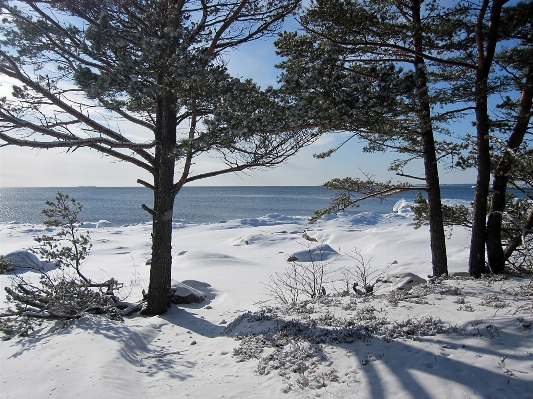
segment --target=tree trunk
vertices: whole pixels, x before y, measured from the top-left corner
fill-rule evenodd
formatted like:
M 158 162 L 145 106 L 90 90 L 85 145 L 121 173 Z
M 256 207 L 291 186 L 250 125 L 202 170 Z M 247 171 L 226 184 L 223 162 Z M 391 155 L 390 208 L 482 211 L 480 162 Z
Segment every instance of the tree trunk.
M 441 200 L 440 186 L 433 133 L 432 130 L 430 133 L 424 134 L 423 139 L 424 153 L 425 155 L 424 162 L 427 186 L 429 213 L 430 235 L 430 241 L 432 257 L 433 273 L 434 276 L 440 276 L 448 273 L 447 263 L 446 240 L 443 223 Z
M 496 47 L 502 6 L 509 0 L 494 0 L 492 3 L 490 19 L 487 32 L 484 31 L 485 27 L 484 19 L 489 5 L 489 0 L 483 0 L 475 27 L 475 36 L 477 48 L 477 68 L 475 78 L 476 118 L 477 166 L 478 170 L 473 208 L 473 216 L 469 262 L 469 275 L 476 277 L 480 277 L 485 268 L 485 251 L 487 206 L 490 181 L 490 153 L 489 136 L 490 126 L 487 101 L 488 97 L 488 79 Z
M 505 208 L 505 201 L 508 178 L 513 162 L 513 155 L 505 148 L 498 164 L 494 175 L 493 190 L 491 201 L 491 212 L 488 218 L 487 225 L 487 240 L 486 244 L 488 261 L 493 273 L 504 273 L 505 262 L 511 254 L 505 254 L 503 248 L 501 239 L 502 213 Z M 531 115 L 532 100 L 533 94 L 533 67 L 530 67 L 527 74 L 523 90 L 522 90 L 517 120 L 512 133 L 507 142 L 507 148 L 513 151 L 517 150 L 522 143 L 528 128 Z
M 478 170 L 477 177 L 473 208 L 473 219 L 471 235 L 471 240 L 469 260 L 469 275 L 476 277 L 480 277 L 485 268 L 485 249 L 486 227 L 487 203 L 490 181 L 490 149 L 488 136 L 489 132 L 489 126 L 487 106 L 486 84 L 486 80 L 483 82 L 476 82 L 478 97 L 476 108 L 477 140 L 477 166 Z
M 423 57 L 419 56 L 415 56 L 414 61 L 415 71 L 417 82 L 419 116 L 421 124 L 422 143 L 423 147 L 425 172 L 428 198 L 430 233 L 430 242 L 432 258 L 433 276 L 440 276 L 448 273 L 446 247 L 446 241 L 443 222 L 439 175 L 435 144 L 431 118 L 431 112 L 429 100 L 429 93 L 427 83 L 426 65 Z M 415 26 L 414 43 L 415 51 L 419 54 L 423 53 L 422 33 L 421 30 L 420 1 L 416 0 L 413 5 L 413 10 Z
M 175 158 L 172 152 L 176 143 L 176 103 L 170 94 L 158 102 L 156 116 L 156 130 L 155 135 L 158 143 L 155 155 L 154 198 L 152 244 L 152 259 L 148 292 L 148 301 L 143 313 L 150 315 L 157 315 L 165 313 L 169 306 L 169 297 L 171 284 L 172 248 L 172 220 L 175 195 L 174 188 L 174 176 Z

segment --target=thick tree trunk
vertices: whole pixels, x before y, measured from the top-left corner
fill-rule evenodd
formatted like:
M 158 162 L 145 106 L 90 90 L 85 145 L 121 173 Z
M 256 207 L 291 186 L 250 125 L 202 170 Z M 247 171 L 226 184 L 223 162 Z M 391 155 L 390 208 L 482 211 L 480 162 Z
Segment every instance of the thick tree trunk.
M 487 225 L 487 240 L 486 244 L 488 261 L 493 273 L 504 273 L 505 262 L 511 254 L 505 254 L 503 248 L 501 238 L 502 213 L 505 209 L 505 201 L 508 178 L 513 162 L 513 155 L 505 149 L 501 156 L 494 175 L 493 190 L 491 201 L 491 212 L 488 218 Z M 521 145 L 527 131 L 531 115 L 532 100 L 533 94 L 533 67 L 530 67 L 527 74 L 524 87 L 522 91 L 517 120 L 512 133 L 507 142 L 507 148 L 514 151 Z
M 487 105 L 486 84 L 477 83 L 478 97 L 476 108 L 477 140 L 477 166 L 478 170 L 473 208 L 473 216 L 469 262 L 469 275 L 476 277 L 480 277 L 485 268 L 485 250 L 486 228 L 487 203 L 490 181 L 490 150 L 488 134 L 489 134 L 489 127 Z
M 480 277 L 485 268 L 485 252 L 487 207 L 490 182 L 490 156 L 489 133 L 490 126 L 487 101 L 488 97 L 488 79 L 496 47 L 502 7 L 508 0 L 493 0 L 490 14 L 489 29 L 485 34 L 485 16 L 489 6 L 490 0 L 483 0 L 475 27 L 475 36 L 477 48 L 477 67 L 475 79 L 476 111 L 476 124 L 477 166 L 478 170 L 473 208 L 473 216 L 469 262 L 469 275 L 476 277 Z
M 505 206 L 506 191 L 508 180 L 507 175 L 508 169 L 511 165 L 511 158 L 504 153 L 499 162 L 495 174 L 493 182 L 493 190 L 491 198 L 490 211 L 487 221 L 487 234 L 486 241 L 487 257 L 490 268 L 493 273 L 498 274 L 504 273 L 505 263 L 505 258 L 501 238 L 502 216 L 500 212 L 504 212 Z
M 441 200 L 440 186 L 434 140 L 432 131 L 423 136 L 424 150 L 425 157 L 424 160 L 427 186 L 429 213 L 430 235 L 430 241 L 432 257 L 433 273 L 434 276 L 440 276 L 448 273 L 447 263 L 446 240 L 443 223 Z
M 175 100 L 169 95 L 158 102 L 156 136 L 158 143 L 155 156 L 156 170 L 154 177 L 154 207 L 152 241 L 152 258 L 147 305 L 143 312 L 145 314 L 156 315 L 165 313 L 169 306 L 169 297 L 171 284 L 172 248 L 172 220 L 175 195 L 174 184 L 174 176 L 175 158 L 172 153 L 176 142 L 176 119 Z
M 423 58 L 419 56 L 415 56 L 414 62 L 417 84 L 419 113 L 422 129 L 421 128 L 425 172 L 428 198 L 430 233 L 430 242 L 432 258 L 433 276 L 440 276 L 448 273 L 447 263 L 446 240 L 444 231 L 439 177 L 434 136 L 432 126 L 426 70 L 426 66 Z M 414 21 L 417 27 L 414 37 L 414 46 L 417 53 L 423 54 L 423 47 L 421 30 L 420 1 L 416 0 L 413 5 Z

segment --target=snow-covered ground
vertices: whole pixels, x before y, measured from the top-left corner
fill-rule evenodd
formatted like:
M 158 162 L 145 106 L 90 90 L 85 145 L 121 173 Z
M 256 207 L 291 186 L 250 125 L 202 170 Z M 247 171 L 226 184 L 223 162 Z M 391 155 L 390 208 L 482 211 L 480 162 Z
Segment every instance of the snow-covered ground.
M 533 398 L 533 331 L 525 327 L 533 319 L 532 298 L 515 294 L 531 280 L 523 278 L 495 279 L 448 279 L 418 286 L 408 293 L 390 293 L 390 284 L 382 283 L 375 297 L 339 296 L 342 286 L 327 286 L 327 296 L 290 307 L 280 307 L 268 294 L 269 277 L 286 269 L 289 255 L 302 256 L 309 245 L 326 247 L 329 259 L 339 258 L 329 267 L 355 269 L 355 260 L 346 255 L 357 250 L 374 271 L 389 266 L 390 282 L 411 272 L 427 280 L 431 270 L 428 227 L 415 230 L 410 215 L 399 212 L 384 216 L 369 213 L 346 217 L 333 217 L 308 226 L 305 219 L 277 215 L 213 224 L 175 223 L 173 234 L 173 278 L 198 287 L 208 295 L 204 304 L 174 305 L 163 317 L 129 317 L 123 323 L 89 315 L 52 334 L 49 325 L 29 337 L 0 342 L 0 398 L 150 398 L 161 397 L 188 398 L 298 398 L 302 397 L 349 398 Z M 84 275 L 102 281 L 112 277 L 125 283 L 129 301 L 138 300 L 148 285 L 151 225 L 107 227 L 105 223 L 88 224 L 93 245 L 92 256 L 84 263 Z M 44 226 L 12 223 L 0 225 L 0 255 L 31 247 L 35 236 L 46 233 Z M 469 232 L 457 227 L 447 243 L 450 273 L 467 271 Z M 1 286 L 9 285 L 9 276 L 1 275 Z M 305 230 L 317 243 L 301 238 Z

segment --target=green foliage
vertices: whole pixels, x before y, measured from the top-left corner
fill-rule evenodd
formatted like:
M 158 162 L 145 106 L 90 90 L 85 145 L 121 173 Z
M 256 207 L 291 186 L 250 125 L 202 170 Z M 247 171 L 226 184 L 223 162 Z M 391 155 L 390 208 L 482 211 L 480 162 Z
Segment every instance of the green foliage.
M 42 212 L 47 218 L 43 221 L 44 225 L 55 229 L 55 234 L 39 236 L 35 239 L 39 244 L 39 246 L 31 250 L 47 261 L 52 262 L 59 268 L 73 268 L 81 278 L 86 282 L 90 281 L 84 277 L 80 270 L 82 262 L 89 256 L 92 247 L 88 230 L 85 234 L 79 232 L 83 223 L 79 220 L 79 215 L 82 210 L 83 205 L 68 195 L 58 192 L 54 201 L 46 201 L 47 208 L 43 209 Z
M 360 202 L 370 198 L 383 199 L 387 197 L 404 191 L 414 189 L 407 183 L 399 183 L 393 184 L 390 180 L 384 183 L 375 181 L 371 176 L 367 176 L 367 180 L 362 180 L 358 178 L 353 178 L 349 177 L 341 179 L 335 178 L 324 184 L 327 189 L 339 192 L 334 198 L 330 206 L 321 209 L 314 212 L 314 216 L 310 218 L 309 222 L 314 223 L 326 214 L 343 212 L 350 207 L 357 207 Z
M 448 227 L 457 226 L 471 227 L 472 213 L 471 209 L 464 205 L 453 205 L 453 206 L 442 204 L 443 221 L 443 225 Z M 420 228 L 424 223 L 429 222 L 429 207 L 427 199 L 423 197 L 419 191 L 414 201 L 414 205 L 411 208 L 414 214 L 415 226 L 416 229 Z
M 4 258 L 1 254 L 0 257 L 0 274 L 5 274 L 13 271 L 14 269 L 12 259 L 4 259 Z
M 510 193 L 506 193 L 506 201 L 505 212 L 509 218 L 513 220 L 514 227 L 509 224 L 505 225 L 502 227 L 515 228 L 519 225 L 524 226 L 525 225 L 529 214 L 533 206 L 531 199 L 525 198 L 517 198 L 514 194 Z
M 365 152 L 393 150 L 407 155 L 407 159 L 393 165 L 393 170 L 399 170 L 407 163 L 422 156 L 420 132 L 424 130 L 425 118 L 430 116 L 433 130 L 443 136 L 453 134 L 444 126 L 450 121 L 463 116 L 462 112 L 438 112 L 439 107 L 464 100 L 449 96 L 457 91 L 459 76 L 469 84 L 460 92 L 471 93 L 471 71 L 453 64 L 456 53 L 473 43 L 471 39 L 472 28 L 464 18 L 472 11 L 466 6 L 445 6 L 438 2 L 424 2 L 421 9 L 423 15 L 421 26 L 416 26 L 411 17 L 412 10 L 407 2 L 373 1 L 366 0 L 349 2 L 340 0 L 330 1 L 314 1 L 301 17 L 304 34 L 283 33 L 276 43 L 279 55 L 285 57 L 278 66 L 284 71 L 281 76 L 282 88 L 301 103 L 301 117 L 320 123 L 324 131 L 347 131 L 366 142 Z M 433 56 L 434 60 L 426 60 L 429 84 L 425 87 L 420 86 L 420 78 L 409 64 L 414 62 L 412 47 L 417 32 L 424 32 L 424 52 Z M 436 143 L 436 150 L 441 161 L 464 151 L 464 143 L 455 139 Z M 432 114 L 425 116 L 419 105 L 422 97 L 432 105 Z M 338 147 L 317 155 L 317 159 L 330 156 Z M 438 63 L 441 59 L 448 61 L 445 65 Z M 426 95 L 420 90 L 430 90 Z
M 54 201 L 46 201 L 47 207 L 42 212 L 46 217 L 44 225 L 56 230 L 54 235 L 37 237 L 36 241 L 41 245 L 32 251 L 47 260 L 55 262 L 57 269 L 48 272 L 43 269 L 33 269 L 32 272 L 39 273 L 39 280 L 35 283 L 21 275 L 15 274 L 12 278 L 10 287 L 5 287 L 9 307 L 0 314 L 0 332 L 4 333 L 4 338 L 9 339 L 15 336 L 25 336 L 46 320 L 61 320 L 65 326 L 67 320 L 77 319 L 89 313 L 105 315 L 112 319 L 121 320 L 123 316 L 140 309 L 140 304 L 123 303 L 114 293 L 123 286 L 112 278 L 102 283 L 94 283 L 80 272 L 81 263 L 89 256 L 91 247 L 89 235 L 78 233 L 82 223 L 78 218 L 83 205 L 67 195 L 58 192 Z M 9 263 L 0 258 L 0 263 Z
M 508 176 L 511 186 L 522 191 L 527 197 L 533 200 L 533 149 L 529 148 L 524 148 L 516 152 L 517 156 L 513 158 L 513 162 Z
M 0 332 L 4 333 L 4 339 L 9 339 L 15 336 L 26 336 L 38 326 L 42 325 L 45 320 L 56 320 L 63 321 L 64 326 L 68 320 L 77 319 L 89 313 L 106 315 L 112 319 L 122 320 L 122 316 L 116 305 L 117 299 L 113 294 L 114 289 L 120 288 L 116 280 L 111 280 L 104 284 L 95 287 L 80 281 L 79 277 L 66 271 L 57 270 L 47 273 L 41 272 L 38 283 L 33 283 L 21 276 L 14 276 L 10 287 L 5 287 L 7 302 L 10 306 L 0 315 Z

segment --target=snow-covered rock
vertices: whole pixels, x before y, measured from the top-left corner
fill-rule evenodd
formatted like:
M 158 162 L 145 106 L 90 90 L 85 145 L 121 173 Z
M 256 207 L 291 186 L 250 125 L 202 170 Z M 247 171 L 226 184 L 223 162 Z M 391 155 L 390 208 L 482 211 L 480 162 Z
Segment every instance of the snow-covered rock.
M 203 302 L 206 298 L 206 294 L 196 289 L 178 281 L 172 280 L 171 283 L 171 289 L 172 293 L 171 298 L 171 302 L 175 304 L 182 304 L 199 303 Z
M 384 277 L 378 282 L 374 285 L 374 293 L 383 293 L 395 290 L 403 290 L 407 291 L 411 290 L 414 286 L 426 283 L 426 280 L 417 275 L 413 273 L 407 272 L 399 273 L 389 274 Z
M 3 256 L 4 260 L 11 260 L 14 269 L 27 269 L 42 270 L 43 266 L 41 262 L 38 257 L 34 254 L 28 251 L 22 250 L 18 250 Z

